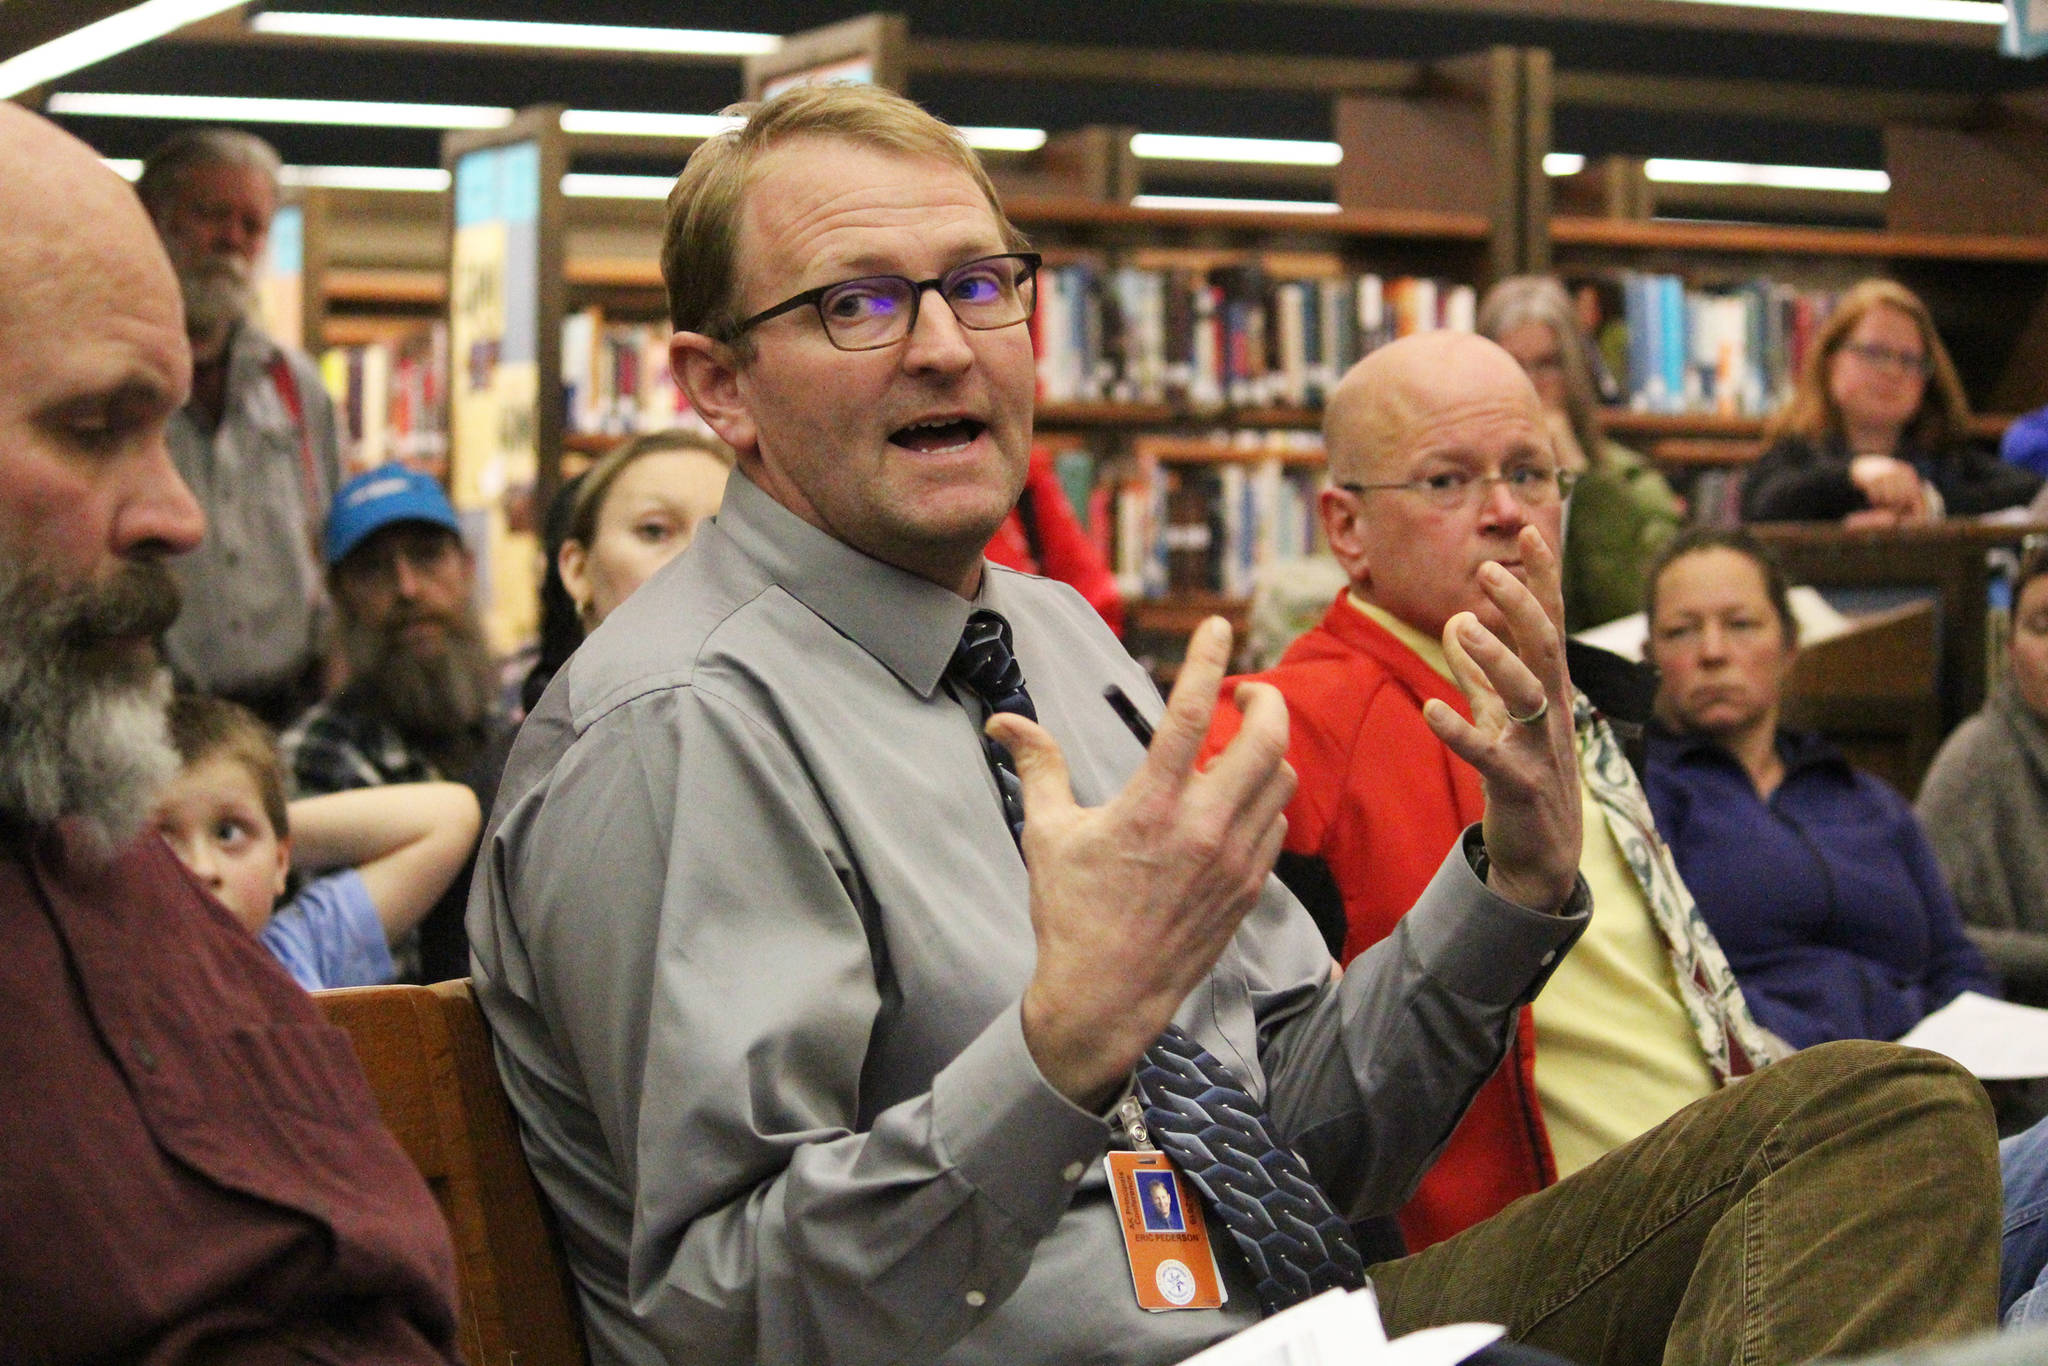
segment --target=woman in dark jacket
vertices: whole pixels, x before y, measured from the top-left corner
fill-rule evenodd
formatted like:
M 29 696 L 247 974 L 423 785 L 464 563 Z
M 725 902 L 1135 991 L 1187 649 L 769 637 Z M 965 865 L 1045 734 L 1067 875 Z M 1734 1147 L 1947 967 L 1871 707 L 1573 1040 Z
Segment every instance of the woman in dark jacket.
M 1969 443 L 1969 408 L 1959 379 L 1923 302 L 1894 281 L 1872 279 L 1857 284 L 1841 298 L 1802 365 L 1793 399 L 1766 429 L 1767 450 L 1745 477 L 1740 508 L 1745 521 L 1841 521 L 1850 526 L 1883 526 L 1930 521 L 1946 515 L 1973 515 L 2026 503 L 2041 486 L 2041 478 Z
M 1746 532 L 1694 530 L 1675 540 L 1649 580 L 1650 653 L 1659 670 L 1658 728 L 1650 738 L 1645 784 L 1658 828 L 1761 1023 L 1797 1047 L 1840 1038 L 1894 1039 L 1965 989 L 1995 995 L 1995 981 L 1967 937 L 1929 845 L 1905 799 L 1850 765 L 1821 737 L 1779 729 L 1781 687 L 1797 648 L 1783 577 Z

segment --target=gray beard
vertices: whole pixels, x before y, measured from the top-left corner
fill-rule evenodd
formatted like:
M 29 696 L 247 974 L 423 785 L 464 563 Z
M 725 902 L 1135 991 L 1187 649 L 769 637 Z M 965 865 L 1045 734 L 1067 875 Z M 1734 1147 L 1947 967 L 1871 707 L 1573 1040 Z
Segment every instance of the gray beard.
M 191 263 L 179 272 L 179 281 L 185 309 L 187 333 L 194 338 L 222 337 L 251 313 L 255 301 L 255 287 L 246 264 L 238 258 L 216 254 Z
M 445 777 L 459 780 L 473 755 L 475 730 L 488 715 L 497 692 L 497 674 L 478 625 L 465 613 L 447 622 L 446 650 L 421 658 L 404 643 L 403 630 L 410 617 L 401 615 L 381 627 L 343 619 L 340 639 L 350 672 L 349 701 L 385 719 L 410 741 L 427 752 Z
M 167 570 L 157 563 L 133 563 L 107 583 L 65 590 L 55 589 L 32 573 L 0 564 L 0 811 L 37 828 L 65 820 L 77 822 L 95 853 L 108 857 L 138 835 L 163 787 L 177 774 L 181 763 L 166 730 L 165 709 L 172 693 L 169 677 L 151 651 L 135 651 L 131 642 L 160 634 L 176 615 L 179 595 Z

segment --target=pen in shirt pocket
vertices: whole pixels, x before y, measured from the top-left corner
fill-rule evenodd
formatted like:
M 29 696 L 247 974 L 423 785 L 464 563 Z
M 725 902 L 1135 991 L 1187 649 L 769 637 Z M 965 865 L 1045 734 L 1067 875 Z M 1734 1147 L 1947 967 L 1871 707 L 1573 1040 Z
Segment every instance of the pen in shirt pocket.
M 1104 688 L 1103 694 L 1106 701 L 1141 745 L 1149 749 L 1154 736 L 1153 727 L 1140 713 L 1135 705 L 1119 685 L 1112 683 Z

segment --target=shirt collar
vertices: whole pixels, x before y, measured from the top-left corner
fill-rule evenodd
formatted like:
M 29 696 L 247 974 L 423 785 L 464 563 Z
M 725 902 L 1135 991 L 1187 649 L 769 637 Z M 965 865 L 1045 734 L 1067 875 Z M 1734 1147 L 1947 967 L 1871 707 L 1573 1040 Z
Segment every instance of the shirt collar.
M 1445 679 L 1455 682 L 1440 640 L 1421 631 L 1398 618 L 1382 607 L 1364 599 L 1354 591 L 1346 593 L 1345 601 L 1384 629 Z
M 717 520 L 720 528 L 783 589 L 835 629 L 868 652 L 922 698 L 932 696 L 954 652 L 975 602 L 852 548 L 797 516 L 754 483 L 742 470 L 733 471 Z M 984 571 L 981 592 L 986 597 L 991 576 Z

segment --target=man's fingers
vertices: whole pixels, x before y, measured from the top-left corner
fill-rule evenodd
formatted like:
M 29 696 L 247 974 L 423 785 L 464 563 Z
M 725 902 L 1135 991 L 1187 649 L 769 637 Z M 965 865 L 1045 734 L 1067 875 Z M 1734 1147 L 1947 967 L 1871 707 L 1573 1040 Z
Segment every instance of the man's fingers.
M 1519 552 L 1528 577 L 1528 588 L 1552 623 L 1554 631 L 1562 634 L 1564 626 L 1560 559 L 1536 527 L 1529 525 L 1519 535 Z
M 1488 566 L 1481 570 L 1481 584 L 1502 616 L 1515 653 L 1539 680 L 1545 695 L 1560 694 L 1565 681 L 1560 621 L 1539 599 L 1533 584 L 1526 586 L 1504 569 Z M 1553 594 L 1553 605 L 1561 615 L 1561 601 Z M 1518 715 L 1527 712 L 1517 705 Z M 1530 565 L 1533 578 L 1536 566 Z
M 1185 658 L 1167 702 L 1167 708 L 1148 753 L 1146 771 L 1177 785 L 1187 777 L 1207 735 L 1220 686 L 1228 666 L 1233 638 L 1229 624 L 1219 616 L 1205 619 L 1191 636 Z
M 1491 705 L 1502 706 L 1509 718 L 1531 716 L 1544 708 L 1548 691 L 1539 675 L 1470 613 L 1461 613 L 1447 624 L 1444 643 L 1454 679 L 1471 703 L 1476 718 Z
M 1074 804 L 1069 771 L 1060 748 L 1049 732 L 1034 722 L 1014 713 L 994 713 L 987 722 L 986 733 L 1007 748 L 1018 773 L 1027 818 Z

